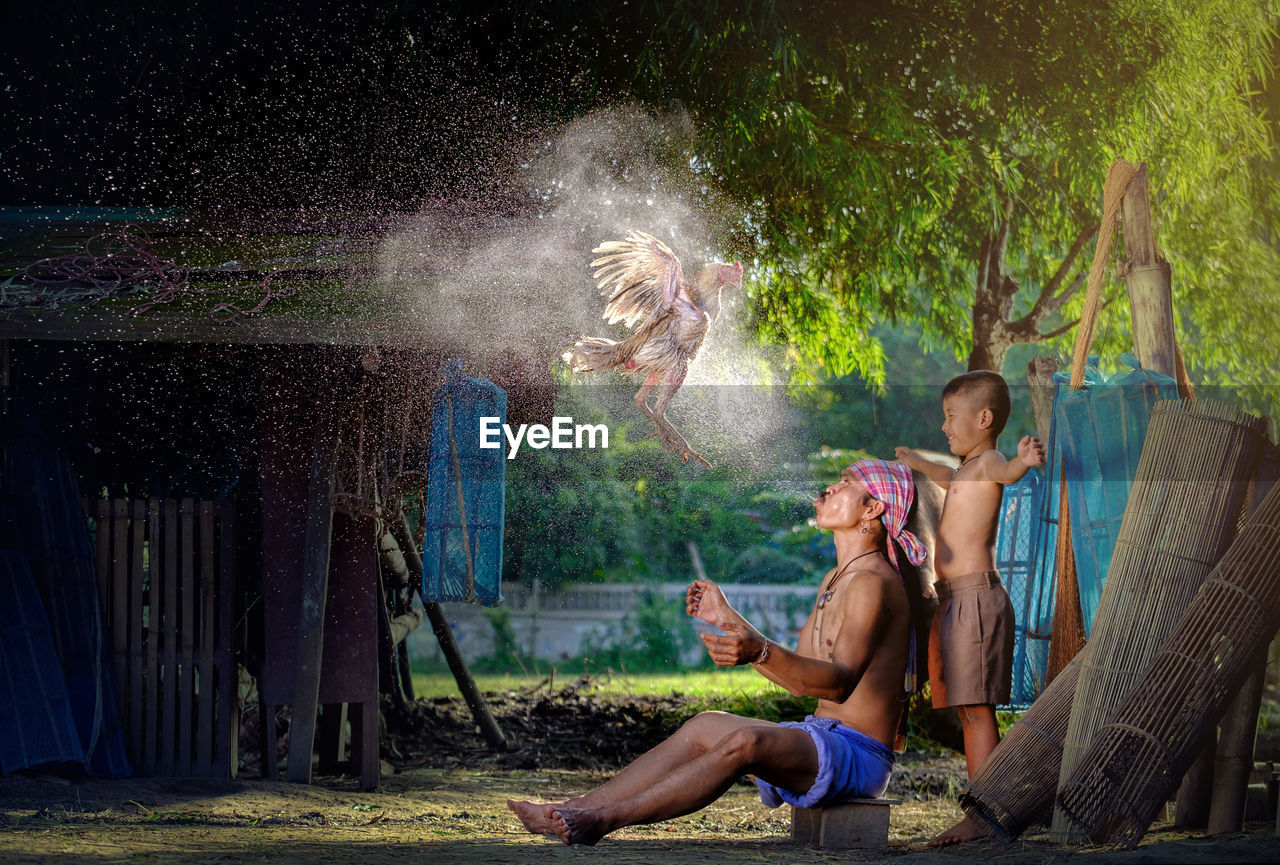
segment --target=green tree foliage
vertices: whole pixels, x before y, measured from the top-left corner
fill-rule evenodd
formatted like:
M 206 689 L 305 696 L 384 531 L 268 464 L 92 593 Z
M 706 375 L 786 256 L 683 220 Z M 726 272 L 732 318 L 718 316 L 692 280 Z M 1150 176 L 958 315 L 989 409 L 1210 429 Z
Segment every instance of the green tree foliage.
M 1009 346 L 1055 338 L 1069 328 L 1078 310 L 1107 168 L 1116 157 L 1148 162 L 1160 247 L 1173 265 L 1177 304 L 1192 366 L 1224 366 L 1245 380 L 1274 374 L 1277 336 L 1245 323 L 1269 312 L 1276 302 L 1277 253 L 1265 240 L 1262 205 L 1272 199 L 1274 153 L 1251 91 L 1270 77 L 1277 8 L 1271 0 L 1185 4 L 1164 0 L 982 3 L 932 2 L 874 3 L 650 0 L 635 13 L 656 24 L 639 49 L 637 91 L 649 102 L 679 101 L 695 112 L 705 173 L 751 206 L 748 240 L 759 253 L 754 301 L 764 335 L 794 344 L 803 368 L 823 375 L 858 372 L 872 381 L 884 380 L 884 355 L 869 331 L 877 320 L 920 322 L 927 342 L 951 347 L 973 367 L 999 367 Z M 1104 310 L 1103 348 L 1127 344 L 1127 303 Z M 1114 280 L 1107 296 L 1122 292 Z
M 0 171 L 0 190 L 9 202 L 414 209 L 425 199 L 478 198 L 498 212 L 528 212 L 518 175 L 524 147 L 553 137 L 555 125 L 621 99 L 689 110 L 698 133 L 683 163 L 745 207 L 739 237 L 750 262 L 753 309 L 763 336 L 790 345 L 800 375 L 827 380 L 856 371 L 874 384 L 885 380 L 885 354 L 871 329 L 885 323 L 922 331 L 925 347 L 952 350 L 969 365 L 997 367 L 1010 346 L 1064 337 L 1077 314 L 1106 167 L 1118 156 L 1148 163 L 1160 246 L 1172 264 L 1181 331 L 1192 372 L 1225 369 L 1236 382 L 1272 382 L 1279 364 L 1275 329 L 1254 326 L 1275 316 L 1280 175 L 1273 145 L 1277 128 L 1277 0 L 994 0 L 871 0 L 633 0 L 629 4 L 536 0 L 405 0 L 392 4 L 324 4 L 283 13 L 269 4 L 188 4 L 181 12 L 64 0 L 22 7 L 17 29 L 50 35 L 16 45 L 6 68 L 14 82 L 0 101 L 12 128 L 12 156 Z M 1127 303 L 1106 308 L 1098 347 L 1109 355 L 1128 343 Z M 53 115 L 83 118 L 85 123 L 49 123 Z M 1107 296 L 1122 296 L 1113 278 Z

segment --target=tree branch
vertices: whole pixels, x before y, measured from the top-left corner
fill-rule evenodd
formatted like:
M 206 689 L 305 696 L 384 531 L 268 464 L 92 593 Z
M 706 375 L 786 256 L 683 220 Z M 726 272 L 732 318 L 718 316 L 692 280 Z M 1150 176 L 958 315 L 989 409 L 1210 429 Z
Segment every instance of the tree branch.
M 1061 293 L 1050 299 L 1045 305 L 1043 311 L 1045 315 L 1055 312 L 1061 308 L 1086 282 L 1086 274 L 1081 273 L 1077 275 L 1070 285 Z
M 1096 235 L 1098 228 L 1097 224 L 1092 224 L 1082 229 L 1072 244 L 1063 262 L 1051 278 L 1047 280 L 1028 313 L 1016 322 L 1010 322 L 1014 327 L 1021 325 L 1025 328 L 1037 333 L 1039 325 L 1046 317 L 1059 310 L 1083 286 L 1085 276 L 1079 273 L 1064 290 L 1058 293 L 1058 288 L 1089 240 Z
M 992 233 L 988 231 L 983 237 L 980 246 L 976 279 L 976 290 L 975 309 L 984 299 L 988 290 L 988 276 L 991 265 L 991 254 L 993 243 Z
M 1092 238 L 1096 236 L 1100 226 L 1095 222 L 1085 227 L 1077 237 L 1070 248 L 1064 260 L 1056 272 L 1047 282 L 1044 289 L 1041 293 L 1042 297 L 1051 296 L 1055 293 L 1087 242 Z
M 1080 323 L 1078 318 L 1056 329 L 1046 332 L 1035 331 L 1035 337 L 1026 341 L 1031 342 L 1052 339 L 1066 333 Z M 1100 311 L 1113 303 L 1116 298 L 1111 298 L 1104 301 L 1100 307 Z M 1024 316 L 1023 322 L 1027 319 Z

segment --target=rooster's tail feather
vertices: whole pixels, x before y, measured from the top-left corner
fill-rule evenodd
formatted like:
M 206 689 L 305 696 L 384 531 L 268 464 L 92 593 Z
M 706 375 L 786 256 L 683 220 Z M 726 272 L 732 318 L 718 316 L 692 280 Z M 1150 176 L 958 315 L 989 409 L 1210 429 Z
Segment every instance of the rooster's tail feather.
M 624 345 L 608 338 L 592 337 L 582 337 L 562 355 L 569 364 L 572 371 L 576 373 L 608 369 L 615 367 L 623 363 L 625 359 Z

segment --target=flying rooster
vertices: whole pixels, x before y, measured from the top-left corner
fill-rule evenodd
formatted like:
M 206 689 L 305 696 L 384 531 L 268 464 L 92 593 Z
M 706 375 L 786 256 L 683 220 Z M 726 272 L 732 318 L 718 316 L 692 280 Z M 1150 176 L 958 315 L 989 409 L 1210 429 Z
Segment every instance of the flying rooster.
M 665 417 L 666 407 L 679 388 L 719 312 L 722 287 L 741 285 L 743 271 L 741 263 L 707 265 L 690 282 L 686 282 L 678 259 L 664 243 L 647 233 L 633 230 L 624 241 L 606 241 L 592 251 L 600 256 L 591 262 L 599 292 L 610 299 L 602 316 L 611 324 L 621 322 L 635 332 L 620 342 L 601 337 L 581 337 L 565 355 L 574 373 L 616 368 L 622 375 L 644 375 L 644 382 L 634 397 L 635 404 L 652 422 L 663 444 L 687 463 L 690 457 L 710 467 L 710 463 L 694 450 Z

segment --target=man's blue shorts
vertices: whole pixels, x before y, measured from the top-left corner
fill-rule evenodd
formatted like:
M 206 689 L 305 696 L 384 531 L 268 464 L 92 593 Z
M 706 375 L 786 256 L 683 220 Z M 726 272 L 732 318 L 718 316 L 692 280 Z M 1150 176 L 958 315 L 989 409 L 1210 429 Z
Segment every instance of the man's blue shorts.
M 813 808 L 851 799 L 879 797 L 887 787 L 896 754 L 886 745 L 834 719 L 809 715 L 803 722 L 780 722 L 779 727 L 804 729 L 812 738 L 818 753 L 818 769 L 815 782 L 807 792 L 796 793 L 756 778 L 762 801 L 767 807 L 777 807 L 784 802 L 798 807 Z

